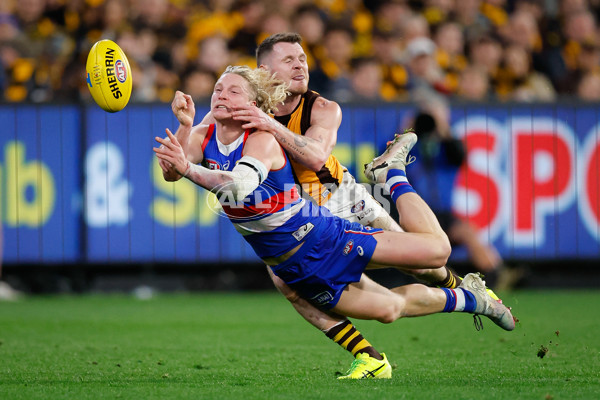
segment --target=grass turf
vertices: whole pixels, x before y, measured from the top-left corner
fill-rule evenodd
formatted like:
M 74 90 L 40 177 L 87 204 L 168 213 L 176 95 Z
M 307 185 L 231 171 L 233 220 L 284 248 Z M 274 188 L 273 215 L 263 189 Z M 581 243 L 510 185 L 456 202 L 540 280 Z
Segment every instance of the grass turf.
M 145 301 L 122 295 L 101 295 L 30 297 L 15 303 L 0 302 L 0 399 L 95 399 L 112 398 L 135 399 L 379 399 L 592 399 L 600 393 L 600 342 L 597 338 L 600 291 L 518 291 L 505 296 L 505 303 L 511 305 L 520 322 L 514 332 L 505 332 L 483 317 L 484 331 L 476 332 L 468 314 L 439 315 L 401 320 L 389 325 L 368 321 L 356 321 L 358 327 L 369 341 L 387 354 L 394 368 L 393 379 L 386 381 L 337 381 L 335 372 L 344 372 L 351 364 L 352 357 L 299 317 L 282 296 L 275 293 L 164 294 Z

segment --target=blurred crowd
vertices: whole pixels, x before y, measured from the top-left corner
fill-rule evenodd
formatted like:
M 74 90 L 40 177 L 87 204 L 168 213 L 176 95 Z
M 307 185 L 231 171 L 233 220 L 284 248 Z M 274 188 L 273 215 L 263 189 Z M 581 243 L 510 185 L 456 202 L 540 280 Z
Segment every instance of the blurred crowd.
M 566 96 L 589 101 L 600 101 L 600 0 L 323 0 L 1 0 L 0 5 L 0 102 L 88 101 L 90 97 L 85 81 L 85 64 L 90 47 L 101 38 L 115 40 L 128 55 L 134 79 L 133 102 L 170 102 L 177 89 L 190 93 L 198 102 L 208 99 L 217 78 L 228 64 L 245 64 L 255 66 L 254 54 L 257 44 L 272 33 L 294 30 L 301 34 L 309 61 L 311 88 L 337 101 L 406 101 L 421 93 L 432 92 L 450 99 L 543 102 Z

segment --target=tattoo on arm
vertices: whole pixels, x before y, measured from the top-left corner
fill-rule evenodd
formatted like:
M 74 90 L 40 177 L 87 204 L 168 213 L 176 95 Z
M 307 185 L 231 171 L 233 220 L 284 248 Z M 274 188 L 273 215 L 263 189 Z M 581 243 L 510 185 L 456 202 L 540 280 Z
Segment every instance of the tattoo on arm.
M 296 136 L 294 139 L 294 143 L 299 147 L 303 147 L 307 146 L 307 142 L 306 139 L 300 136 Z
M 303 156 L 305 154 L 302 148 L 308 145 L 305 139 L 301 137 L 294 138 L 294 143 L 288 142 L 285 137 L 275 132 L 275 136 L 279 143 L 293 156 L 295 152 L 295 154 Z

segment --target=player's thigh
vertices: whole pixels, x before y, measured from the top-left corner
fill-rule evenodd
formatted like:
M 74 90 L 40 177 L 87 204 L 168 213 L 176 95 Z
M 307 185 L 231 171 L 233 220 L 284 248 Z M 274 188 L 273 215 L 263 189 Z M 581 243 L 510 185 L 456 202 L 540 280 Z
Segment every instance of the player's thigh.
M 379 289 L 374 289 L 373 284 L 379 285 L 372 281 L 365 285 L 361 278 L 361 282 L 349 284 L 342 294 L 338 302 L 332 311 L 349 317 L 370 320 L 377 320 L 381 322 L 388 323 L 392 322 L 399 317 L 404 306 L 404 301 L 403 297 L 380 285 Z
M 383 231 L 373 236 L 377 241 L 377 245 L 371 257 L 368 269 L 384 267 L 385 266 L 396 267 L 419 268 L 436 268 L 445 265 L 448 256 L 442 243 L 436 240 L 432 235 L 420 233 L 396 232 Z
M 364 290 L 368 292 L 378 293 L 388 295 L 391 290 L 383 286 L 370 278 L 366 274 L 362 274 L 360 282 L 355 284 L 358 288 Z

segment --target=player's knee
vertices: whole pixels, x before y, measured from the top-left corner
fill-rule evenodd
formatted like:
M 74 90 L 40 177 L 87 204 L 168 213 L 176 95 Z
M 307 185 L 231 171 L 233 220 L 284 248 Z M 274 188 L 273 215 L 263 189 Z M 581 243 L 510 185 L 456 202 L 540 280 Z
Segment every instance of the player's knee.
M 291 289 L 287 288 L 289 289 L 284 292 L 282 292 L 282 293 L 289 302 L 293 304 L 294 303 L 298 302 L 301 298 L 299 294 L 295 291 Z
M 296 291 L 289 288 L 290 287 L 285 284 L 281 284 L 283 285 L 276 285 L 281 294 L 291 303 L 295 303 L 300 300 L 300 295 Z
M 382 307 L 378 310 L 378 314 L 376 318 L 377 321 L 383 323 L 388 324 L 393 322 L 400 318 L 401 314 L 401 310 L 396 303 L 388 305 L 387 307 Z
M 446 265 L 451 253 L 451 245 L 448 237 L 444 234 L 443 236 L 441 235 L 438 237 L 434 246 L 431 247 L 434 253 L 433 258 L 433 263 L 432 267 L 436 267 L 440 268 Z
M 274 284 L 277 289 L 286 299 L 292 303 L 294 303 L 298 301 L 300 297 L 298 293 L 289 287 L 282 279 L 277 276 L 269 269 L 268 270 L 271 278 Z

